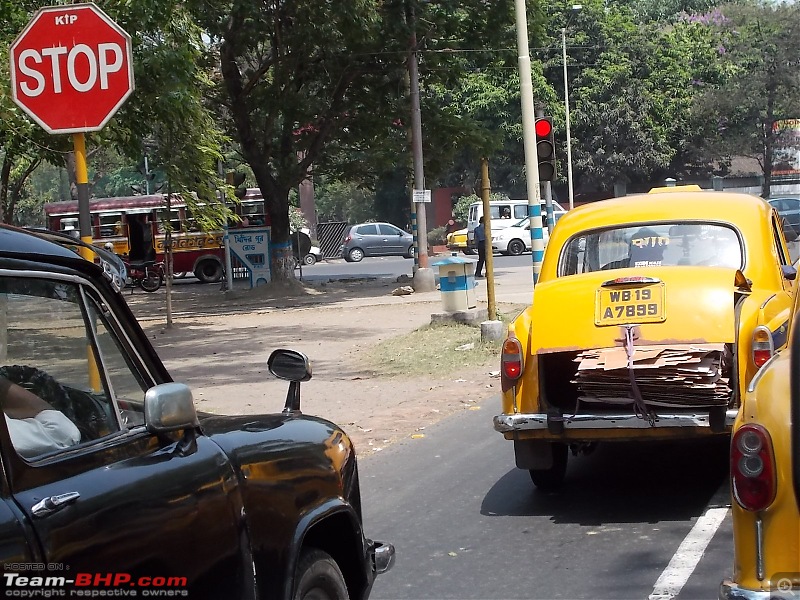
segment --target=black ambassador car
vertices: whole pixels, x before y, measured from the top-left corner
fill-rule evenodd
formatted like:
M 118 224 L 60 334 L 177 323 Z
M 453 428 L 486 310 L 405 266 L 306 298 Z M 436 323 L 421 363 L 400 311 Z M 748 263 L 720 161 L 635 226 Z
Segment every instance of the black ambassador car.
M 118 291 L 124 280 L 113 255 L 57 234 L 0 227 L 0 397 L 6 418 L 0 420 L 0 556 L 2 589 L 9 596 L 66 590 L 65 596 L 164 596 L 216 600 L 247 599 L 324 599 L 367 598 L 376 575 L 392 567 L 395 548 L 365 538 L 362 525 L 358 471 L 354 447 L 346 434 L 333 423 L 300 412 L 300 383 L 312 376 L 306 356 L 290 350 L 276 350 L 269 359 L 269 371 L 289 382 L 285 408 L 281 413 L 258 416 L 197 415 L 189 388 L 173 381 Z M 67 417 L 65 432 L 48 416 Z

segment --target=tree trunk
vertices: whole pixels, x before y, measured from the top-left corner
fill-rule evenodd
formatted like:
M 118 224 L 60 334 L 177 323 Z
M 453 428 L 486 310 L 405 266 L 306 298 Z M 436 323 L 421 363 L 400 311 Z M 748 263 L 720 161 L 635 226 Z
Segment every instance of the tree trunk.
M 8 153 L 3 157 L 2 167 L 0 170 L 0 216 L 3 223 L 10 223 L 11 214 L 7 211 L 9 190 L 9 182 L 12 158 Z

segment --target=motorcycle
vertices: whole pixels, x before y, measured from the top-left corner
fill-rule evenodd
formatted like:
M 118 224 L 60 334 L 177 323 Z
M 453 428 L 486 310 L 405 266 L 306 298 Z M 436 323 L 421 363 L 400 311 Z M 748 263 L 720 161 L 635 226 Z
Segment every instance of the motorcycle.
M 149 261 L 125 261 L 128 271 L 128 276 L 127 285 L 131 287 L 139 286 L 143 291 L 152 293 L 158 290 L 162 285 L 164 281 L 164 262 Z
M 133 288 L 138 286 L 144 291 L 152 293 L 156 291 L 163 285 L 165 276 L 165 270 L 164 263 L 153 260 L 137 261 L 130 261 L 127 254 L 118 255 L 114 251 L 114 245 L 110 242 L 105 244 L 104 248 L 109 252 L 113 253 L 121 260 L 124 265 L 126 273 L 125 278 L 125 287 Z

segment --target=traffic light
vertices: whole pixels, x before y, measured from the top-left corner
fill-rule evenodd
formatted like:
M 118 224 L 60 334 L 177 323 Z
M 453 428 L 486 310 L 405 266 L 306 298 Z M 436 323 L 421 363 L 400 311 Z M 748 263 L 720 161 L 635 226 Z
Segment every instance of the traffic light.
M 234 196 L 240 199 L 245 198 L 247 191 L 247 187 L 244 185 L 246 176 L 244 173 L 234 172 L 226 172 L 226 183 L 234 188 Z
M 556 163 L 554 137 L 554 133 L 552 121 L 552 117 L 541 117 L 536 119 L 535 124 L 536 142 L 539 176 L 539 181 L 553 181 L 556 177 Z

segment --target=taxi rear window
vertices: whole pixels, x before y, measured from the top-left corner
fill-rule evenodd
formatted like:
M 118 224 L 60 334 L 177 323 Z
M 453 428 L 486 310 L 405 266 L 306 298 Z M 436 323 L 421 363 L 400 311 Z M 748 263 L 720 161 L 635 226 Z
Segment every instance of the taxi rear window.
M 637 268 L 652 266 L 721 266 L 733 268 L 743 268 L 742 246 L 739 235 L 733 228 L 721 224 L 701 223 L 662 222 L 642 225 L 614 227 L 586 232 L 570 239 L 562 249 L 559 268 L 559 277 L 602 270 L 611 270 L 630 267 Z

